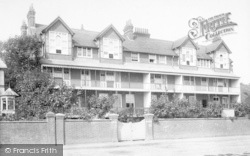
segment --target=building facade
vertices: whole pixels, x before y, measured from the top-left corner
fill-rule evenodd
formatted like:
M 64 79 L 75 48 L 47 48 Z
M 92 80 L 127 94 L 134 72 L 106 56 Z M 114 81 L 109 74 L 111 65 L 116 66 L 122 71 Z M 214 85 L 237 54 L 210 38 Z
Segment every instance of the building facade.
M 41 64 L 43 68 L 51 73 L 57 83 L 65 83 L 66 85 L 73 86 L 80 91 L 79 98 L 79 106 L 83 107 L 86 106 L 87 97 L 92 94 L 99 96 L 115 95 L 118 97 L 114 107 L 123 108 L 129 107 L 140 108 L 149 108 L 152 100 L 167 92 L 170 100 L 175 96 L 179 98 L 186 98 L 190 101 L 199 100 L 202 106 L 206 107 L 209 102 L 216 102 L 228 107 L 230 103 L 234 103 L 240 100 L 240 88 L 239 77 L 233 74 L 232 62 L 230 58 L 231 51 L 222 39 L 220 39 L 206 46 L 199 45 L 193 41 L 187 36 L 175 41 L 170 41 L 155 39 L 151 38 L 148 29 L 134 28 L 132 22 L 128 20 L 121 35 L 113 25 L 108 26 L 101 32 L 88 31 L 83 28 L 79 29 L 75 29 L 71 28 L 59 17 L 47 25 L 37 24 L 35 21 L 35 9 L 31 6 L 27 16 L 28 20 L 28 26 L 24 22 L 21 28 L 22 35 L 36 35 L 40 37 L 43 43 Z

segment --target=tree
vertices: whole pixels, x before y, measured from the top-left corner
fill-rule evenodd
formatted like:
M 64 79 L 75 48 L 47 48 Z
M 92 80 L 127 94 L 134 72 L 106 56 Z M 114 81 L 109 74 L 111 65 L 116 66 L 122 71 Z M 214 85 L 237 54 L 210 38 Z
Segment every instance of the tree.
M 40 59 L 39 55 L 41 51 L 42 44 L 39 39 L 35 36 L 21 36 L 19 37 L 11 38 L 6 42 L 4 43 L 3 47 L 5 51 L 4 55 L 4 60 L 7 66 L 5 73 L 6 77 L 6 83 L 10 85 L 19 96 L 16 99 L 16 115 L 18 119 L 22 118 L 27 119 L 43 119 L 48 111 L 52 111 L 56 113 L 62 113 L 67 112 L 71 105 L 76 104 L 76 93 L 73 88 L 70 88 L 62 84 L 59 88 L 54 82 L 49 73 L 41 71 Z
M 22 74 L 26 71 L 32 70 L 36 68 L 40 68 L 40 59 L 39 55 L 41 51 L 42 43 L 43 42 L 40 42 L 39 38 L 35 36 L 31 37 L 32 36 L 16 36 L 16 37 L 8 39 L 3 45 L 3 49 L 5 52 L 3 55 L 4 60 L 8 68 L 6 69 L 5 74 L 5 81 L 7 85 L 10 84 L 12 88 L 14 88 L 15 90 L 16 83 L 21 76 L 22 78 Z

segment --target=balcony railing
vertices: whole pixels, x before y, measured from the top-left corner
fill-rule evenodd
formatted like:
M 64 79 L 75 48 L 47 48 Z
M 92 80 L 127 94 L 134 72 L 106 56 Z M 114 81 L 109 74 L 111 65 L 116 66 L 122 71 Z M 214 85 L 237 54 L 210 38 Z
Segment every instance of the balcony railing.
M 109 81 L 105 81 L 87 80 L 71 80 L 71 82 L 67 81 L 65 81 L 65 84 L 71 85 L 76 87 L 87 88 L 106 88 L 123 89 L 150 89 L 150 84 L 148 84 L 140 82 L 123 82 Z
M 184 92 L 191 92 L 195 91 L 200 92 L 212 92 L 227 93 L 240 93 L 240 88 L 238 87 L 222 87 L 218 86 L 220 87 L 214 86 L 195 86 L 187 85 L 183 85 L 182 90 Z
M 105 81 L 99 81 L 91 80 L 93 81 L 79 80 L 65 80 L 63 81 L 66 85 L 84 88 L 104 88 L 123 89 L 139 89 L 144 90 L 159 91 L 166 92 L 164 91 L 173 92 L 209 92 L 214 93 L 212 92 L 223 93 L 240 93 L 240 88 L 238 87 L 226 87 L 218 86 L 220 87 L 214 86 L 189 85 L 171 84 L 153 84 L 138 82 L 125 82 Z M 59 80 L 55 79 L 56 82 L 59 82 Z M 60 80 L 60 83 L 62 83 L 62 80 Z

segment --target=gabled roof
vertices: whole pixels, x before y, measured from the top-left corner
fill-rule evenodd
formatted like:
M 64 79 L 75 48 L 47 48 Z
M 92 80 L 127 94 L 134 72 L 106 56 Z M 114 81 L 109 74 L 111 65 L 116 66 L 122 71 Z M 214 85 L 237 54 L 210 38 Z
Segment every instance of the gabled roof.
M 196 49 L 198 49 L 198 46 L 192 41 L 193 40 L 188 37 L 190 36 L 187 36 L 183 37 L 175 41 L 174 42 L 172 48 L 173 49 L 177 48 L 184 45 L 186 43 L 188 42 L 186 41 L 189 41 L 193 44 Z
M 2 96 L 18 96 L 18 94 L 14 92 L 11 88 L 9 88 L 0 95 Z
M 73 30 L 75 34 L 72 39 L 73 39 L 73 43 L 75 46 L 86 47 L 97 48 L 99 47 L 95 44 L 94 40 L 99 33 L 99 32 L 85 30 L 71 29 Z
M 123 37 L 112 24 L 107 27 L 101 32 L 96 36 L 94 40 L 96 40 L 102 37 L 111 29 L 113 29 L 115 32 L 123 42 L 125 39 Z
M 6 68 L 7 68 L 6 64 L 3 62 L 1 58 L 0 59 L 0 68 L 3 68 L 1 69 Z
M 158 54 L 164 55 L 179 56 L 172 50 L 172 46 L 173 42 L 164 40 L 155 39 L 144 37 L 138 37 L 134 40 L 131 40 L 126 37 L 126 39 L 123 43 L 124 49 L 124 51 L 137 52 L 143 53 Z
M 74 33 L 62 19 L 58 16 L 55 20 L 42 30 L 42 32 L 47 32 L 56 22 L 60 21 L 70 33 L 73 37 Z
M 114 30 L 119 37 L 125 41 L 122 43 L 124 51 L 132 52 L 145 53 L 162 55 L 175 56 L 179 57 L 178 56 L 174 51 L 174 47 L 175 48 L 185 45 L 189 40 L 197 49 L 197 58 L 202 59 L 206 59 L 210 60 L 212 59 L 207 53 L 214 50 L 218 49 L 223 45 L 229 50 L 225 43 L 220 40 L 215 42 L 211 45 L 205 46 L 198 45 L 196 44 L 187 36 L 175 41 L 170 41 L 150 38 L 144 37 L 138 37 L 133 40 L 121 35 L 120 34 L 115 28 L 113 25 L 109 25 L 109 26 L 105 28 L 102 32 L 91 31 L 83 29 L 78 29 L 68 28 L 75 34 L 72 38 L 73 44 L 76 46 L 83 47 L 98 48 L 98 46 L 95 42 L 95 40 L 101 37 L 111 29 Z M 51 27 L 44 25 L 40 24 L 36 24 L 36 27 L 35 32 L 38 36 L 44 29 Z
M 228 47 L 223 40 L 219 40 L 211 44 L 206 47 L 206 53 L 210 53 L 211 52 L 216 51 L 222 47 L 220 46 L 223 46 L 224 45 L 228 52 L 231 53 L 232 53 L 230 49 Z

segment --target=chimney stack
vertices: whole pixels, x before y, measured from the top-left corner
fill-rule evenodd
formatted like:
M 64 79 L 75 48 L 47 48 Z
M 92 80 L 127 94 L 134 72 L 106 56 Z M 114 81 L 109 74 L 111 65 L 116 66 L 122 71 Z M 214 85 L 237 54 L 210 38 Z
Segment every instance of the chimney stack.
M 150 33 L 149 35 L 148 29 L 142 28 L 135 28 L 134 37 L 134 38 L 141 37 L 150 38 Z
M 124 36 L 128 37 L 129 39 L 133 39 L 133 28 L 134 28 L 132 23 L 131 20 L 131 19 L 127 21 L 126 20 L 126 24 L 123 30 L 124 32 Z

